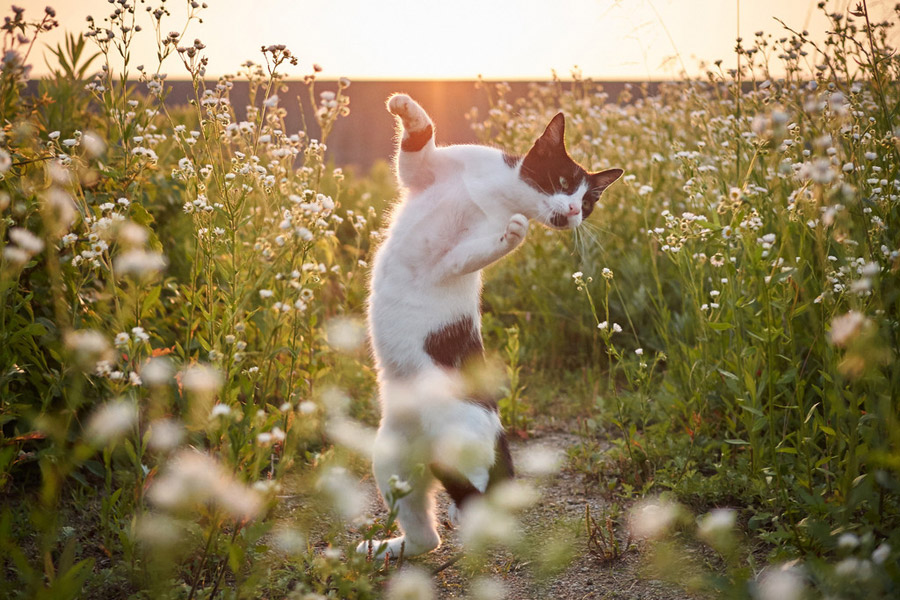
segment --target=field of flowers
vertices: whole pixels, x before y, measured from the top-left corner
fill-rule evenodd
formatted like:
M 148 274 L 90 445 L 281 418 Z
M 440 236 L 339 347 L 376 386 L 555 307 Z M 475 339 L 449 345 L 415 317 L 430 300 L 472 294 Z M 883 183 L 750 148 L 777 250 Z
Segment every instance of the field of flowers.
M 363 179 L 328 163 L 327 142 L 332 125 L 350 110 L 351 82 L 341 79 L 336 92 L 317 92 L 316 71 L 305 78 L 317 122 L 287 132 L 283 81 L 297 60 L 284 45 L 262 47 L 262 59 L 210 84 L 203 42 L 192 33 L 206 5 L 192 1 L 189 21 L 173 25 L 164 6 L 146 12 L 132 0 L 115 0 L 111 14 L 54 49 L 55 73 L 26 94 L 30 59 L 41 32 L 57 26 L 52 8 L 34 16 L 14 7 L 3 24 L 0 107 L 0 588 L 8 597 L 326 598 L 428 597 L 416 572 L 385 587 L 397 568 L 352 553 L 358 536 L 381 537 L 393 520 L 369 518 L 358 485 L 378 408 L 362 322 L 371 249 L 378 243 L 384 209 L 397 193 L 382 167 Z M 714 63 L 705 79 L 661 85 L 655 95 L 636 85 L 615 99 L 583 76 L 534 87 L 528 98 L 509 100 L 505 85 L 482 84 L 493 108 L 470 119 L 481 141 L 524 153 L 553 113 L 566 111 L 569 152 L 589 169 L 624 167 L 624 182 L 610 188 L 585 228 L 569 236 L 533 227 L 523 248 L 487 273 L 484 331 L 507 379 L 500 411 L 509 429 L 524 435 L 535 426 L 567 427 L 582 436 L 568 461 L 612 507 L 607 515 L 586 516 L 582 530 L 614 560 L 628 540 L 637 540 L 649 573 L 701 596 L 737 598 L 892 598 L 900 594 L 900 88 L 900 62 L 890 45 L 893 23 L 872 23 L 864 5 L 830 16 L 833 31 L 822 46 L 791 30 L 737 41 L 735 70 Z M 193 81 L 195 96 L 189 107 L 170 106 L 162 61 Z M 157 39 L 160 65 L 131 65 L 128 49 L 139 34 Z M 250 105 L 236 110 L 229 93 L 238 79 L 250 83 Z

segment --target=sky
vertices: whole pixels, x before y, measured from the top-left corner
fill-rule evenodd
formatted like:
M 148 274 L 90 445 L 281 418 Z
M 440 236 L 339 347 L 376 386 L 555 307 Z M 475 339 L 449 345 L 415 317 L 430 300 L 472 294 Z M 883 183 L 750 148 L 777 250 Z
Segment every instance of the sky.
M 819 40 L 827 23 L 815 6 L 816 0 L 563 0 L 206 0 L 209 8 L 200 12 L 204 23 L 192 22 L 184 35 L 189 45 L 196 37 L 205 42 L 209 77 L 235 72 L 245 60 L 262 61 L 261 45 L 284 44 L 301 60 L 287 75 L 301 77 L 316 63 L 323 67 L 322 78 L 379 79 L 472 79 L 482 74 L 487 79 L 511 80 L 548 79 L 553 69 L 565 77 L 575 65 L 586 75 L 597 79 L 642 80 L 675 78 L 683 67 L 691 74 L 702 73 L 698 64 L 724 58 L 726 65 L 734 65 L 734 42 L 738 33 L 749 40 L 758 29 L 780 35 L 783 29 L 774 16 L 797 30 L 806 28 Z M 115 7 L 106 0 L 16 0 L 29 17 L 39 17 L 48 3 L 55 7 L 61 27 L 41 38 L 55 46 L 66 32 L 86 31 L 86 15 L 93 15 L 99 24 Z M 138 3 L 139 21 L 144 30 L 136 36 L 133 62 L 156 71 L 156 42 L 145 7 L 158 7 L 160 0 Z M 183 29 L 188 0 L 169 0 L 164 4 L 172 14 L 162 20 L 164 32 Z M 175 57 L 169 58 L 161 70 L 173 78 L 186 75 Z M 30 60 L 38 76 L 47 72 L 39 47 Z M 870 0 L 872 11 L 884 14 L 894 1 Z M 851 0 L 829 0 L 830 10 L 843 10 Z

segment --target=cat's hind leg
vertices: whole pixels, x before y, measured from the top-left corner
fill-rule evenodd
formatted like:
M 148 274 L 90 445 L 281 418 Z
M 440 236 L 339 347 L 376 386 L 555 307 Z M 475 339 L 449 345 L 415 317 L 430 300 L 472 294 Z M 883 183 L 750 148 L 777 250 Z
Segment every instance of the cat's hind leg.
M 431 472 L 443 486 L 452 500 L 452 504 L 448 508 L 448 517 L 453 526 L 459 526 L 462 511 L 467 501 L 479 497 L 500 483 L 513 478 L 515 474 L 506 434 L 502 430 L 497 433 L 495 440 L 495 453 L 493 465 L 485 466 L 472 465 L 462 471 L 434 463 L 430 465 Z
M 431 551 L 440 545 L 440 538 L 437 531 L 434 502 L 434 478 L 427 469 L 417 468 L 415 453 L 408 455 L 404 452 L 398 452 L 397 448 L 409 449 L 410 445 L 402 442 L 402 434 L 395 439 L 383 426 L 376 438 L 375 447 L 384 449 L 373 454 L 373 471 L 380 491 L 387 504 L 394 490 L 391 481 L 393 477 L 406 482 L 410 487 L 410 491 L 394 502 L 402 535 L 393 538 L 360 542 L 356 551 L 365 554 L 371 552 L 374 559 L 383 560 L 386 554 L 393 558 L 399 558 L 402 549 L 404 556 L 414 556 Z
M 434 180 L 430 165 L 430 158 L 435 148 L 434 137 L 434 126 L 431 119 L 422 107 L 406 94 L 395 94 L 390 97 L 387 104 L 389 112 L 397 117 L 401 126 L 398 138 L 399 146 L 396 159 L 398 176 L 404 185 L 413 189 L 426 187 Z

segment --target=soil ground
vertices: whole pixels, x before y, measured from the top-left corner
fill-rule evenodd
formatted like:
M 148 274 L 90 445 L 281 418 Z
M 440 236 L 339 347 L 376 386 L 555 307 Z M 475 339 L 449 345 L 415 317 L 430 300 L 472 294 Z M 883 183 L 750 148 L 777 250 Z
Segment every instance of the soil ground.
M 565 568 L 554 576 L 539 581 L 530 563 L 505 552 L 496 553 L 480 571 L 503 583 L 507 600 L 677 600 L 694 598 L 683 591 L 667 583 L 647 578 L 642 572 L 640 548 L 634 546 L 617 559 L 607 561 L 589 551 L 584 530 L 585 504 L 589 505 L 592 515 L 604 515 L 608 505 L 593 485 L 586 483 L 583 476 L 563 465 L 557 475 L 537 480 L 525 475 L 519 476 L 531 482 L 541 493 L 539 501 L 518 516 L 527 536 L 532 535 L 539 539 L 556 524 L 567 521 L 571 523 L 576 534 L 570 534 L 573 558 Z M 457 531 L 447 521 L 448 496 L 442 491 L 438 495 L 441 544 L 438 550 L 408 562 L 430 571 L 438 569 L 463 551 Z M 460 561 L 441 570 L 433 578 L 438 599 L 470 598 L 468 587 L 473 578 Z M 532 445 L 555 449 L 565 455 L 565 451 L 577 443 L 578 438 L 570 433 L 558 430 L 538 430 L 531 439 L 510 441 L 514 462 L 521 465 L 523 453 Z M 383 518 L 386 512 L 370 475 L 363 483 L 370 498 L 370 514 Z

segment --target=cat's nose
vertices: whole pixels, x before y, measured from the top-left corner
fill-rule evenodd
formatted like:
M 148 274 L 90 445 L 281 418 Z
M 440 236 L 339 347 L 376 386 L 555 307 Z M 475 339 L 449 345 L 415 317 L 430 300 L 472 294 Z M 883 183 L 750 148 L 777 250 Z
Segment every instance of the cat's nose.
M 573 203 L 568 203 L 568 211 L 567 216 L 574 216 L 580 213 L 581 209 L 580 205 Z

